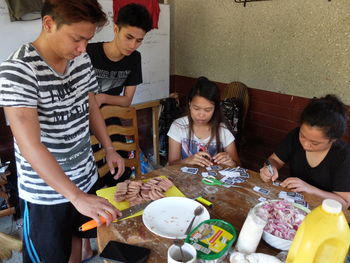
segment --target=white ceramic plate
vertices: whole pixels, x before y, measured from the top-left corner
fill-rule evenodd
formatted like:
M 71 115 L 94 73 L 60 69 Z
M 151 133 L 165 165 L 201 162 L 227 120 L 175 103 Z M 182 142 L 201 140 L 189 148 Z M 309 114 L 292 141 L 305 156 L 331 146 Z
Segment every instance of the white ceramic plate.
M 145 208 L 142 218 L 145 225 L 150 231 L 162 237 L 173 239 L 178 238 L 183 239 L 186 237 L 185 232 L 188 226 L 194 215 L 195 208 L 202 204 L 191 199 L 183 197 L 167 197 L 154 201 Z M 204 209 L 202 214 L 199 216 L 197 216 L 193 224 L 192 229 L 193 229 L 204 220 L 210 219 L 210 216 L 206 208 L 203 206 Z

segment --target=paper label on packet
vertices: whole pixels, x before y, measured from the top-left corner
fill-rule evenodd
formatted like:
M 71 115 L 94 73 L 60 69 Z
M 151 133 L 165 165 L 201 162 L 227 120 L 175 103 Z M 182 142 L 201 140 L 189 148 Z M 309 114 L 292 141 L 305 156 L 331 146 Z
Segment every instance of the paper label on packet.
M 278 181 L 274 181 L 271 183 L 275 186 L 280 186 L 280 182 Z
M 214 165 L 212 166 L 207 167 L 205 168 L 209 171 L 215 170 L 219 170 L 223 168 L 222 167 L 218 165 Z
M 286 198 L 295 200 L 299 200 L 303 201 L 304 199 L 304 198 L 303 194 L 298 193 L 294 192 L 290 192 L 280 191 L 280 194 L 279 192 L 278 197 L 284 199 Z
M 262 202 L 267 201 L 267 198 L 261 197 L 260 198 L 259 196 L 258 201 Z
M 186 167 L 182 167 L 181 170 L 182 172 L 187 173 L 193 174 L 197 174 L 198 170 L 198 168 Z
M 309 207 L 308 203 L 304 200 L 300 200 L 291 198 L 282 198 L 285 200 L 291 203 L 293 203 L 301 205 L 307 208 L 309 208 Z
M 269 190 L 256 186 L 254 186 L 253 189 L 254 191 L 267 195 L 271 192 Z
M 204 176 L 204 178 L 209 176 L 213 176 L 216 177 L 217 175 L 217 173 L 213 171 L 210 171 L 206 172 L 202 172 L 201 174 L 203 178 Z

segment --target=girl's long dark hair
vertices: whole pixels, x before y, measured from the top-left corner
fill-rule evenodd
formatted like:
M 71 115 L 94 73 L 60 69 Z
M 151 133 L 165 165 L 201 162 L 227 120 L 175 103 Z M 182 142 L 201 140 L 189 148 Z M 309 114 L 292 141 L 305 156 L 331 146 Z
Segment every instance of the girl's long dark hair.
M 224 122 L 225 118 L 223 118 L 222 113 L 220 107 L 220 92 L 218 86 L 213 82 L 202 76 L 198 78 L 194 87 L 190 91 L 188 95 L 188 101 L 187 106 L 192 101 L 195 96 L 199 96 L 204 98 L 208 100 L 213 103 L 215 107 L 213 115 L 209 122 L 211 130 L 211 136 L 208 145 L 212 142 L 213 138 L 217 139 L 216 140 L 216 149 L 217 153 L 221 152 L 222 150 L 219 131 L 221 123 Z M 188 108 L 187 114 L 189 122 L 189 132 L 188 143 L 190 144 L 191 139 L 194 132 L 193 129 L 193 121 L 189 110 Z

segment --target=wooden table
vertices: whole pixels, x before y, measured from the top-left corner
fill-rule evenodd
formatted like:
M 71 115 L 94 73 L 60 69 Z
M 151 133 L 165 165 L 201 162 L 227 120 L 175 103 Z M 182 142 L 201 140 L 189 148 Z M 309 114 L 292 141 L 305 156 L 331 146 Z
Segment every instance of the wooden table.
M 250 177 L 246 183 L 238 184 L 245 188 L 227 188 L 220 186 L 209 186 L 200 182 L 202 178 L 199 173 L 205 170 L 202 167 L 197 175 L 193 175 L 181 172 L 179 164 L 174 166 L 168 166 L 154 171 L 142 177 L 142 179 L 164 175 L 169 177 L 174 183 L 187 197 L 192 198 L 203 196 L 214 204 L 212 208 L 207 208 L 212 218 L 221 219 L 232 224 L 235 228 L 238 234 L 243 224 L 249 209 L 256 205 L 260 196 L 270 199 L 277 199 L 279 192 L 285 190 L 281 187 L 275 186 L 270 183 L 265 183 L 260 179 L 259 174 L 253 171 L 249 171 Z M 152 233 L 144 226 L 141 216 L 111 224 L 109 227 L 103 226 L 98 228 L 98 248 L 100 253 L 110 240 L 116 240 L 122 242 L 146 247 L 151 249 L 151 253 L 148 262 L 157 263 L 162 263 L 166 262 L 167 249 L 173 242 L 173 240 L 160 237 Z M 271 247 L 263 241 L 260 241 L 257 251 L 259 252 L 275 255 L 280 251 Z M 311 209 L 321 204 L 322 200 L 318 198 L 305 194 L 305 200 L 308 202 Z M 252 189 L 256 185 L 270 190 L 269 195 L 263 195 L 256 192 Z M 350 218 L 349 214 L 347 214 L 348 222 Z M 229 262 L 228 259 L 224 262 Z

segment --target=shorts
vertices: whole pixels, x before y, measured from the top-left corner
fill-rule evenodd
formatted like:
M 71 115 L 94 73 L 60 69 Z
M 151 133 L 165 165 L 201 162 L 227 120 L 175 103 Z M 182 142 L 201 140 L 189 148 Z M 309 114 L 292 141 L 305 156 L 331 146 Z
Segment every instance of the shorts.
M 92 238 L 96 237 L 97 231 L 94 229 L 82 232 L 78 231 L 80 225 L 92 219 L 79 213 L 76 209 L 70 202 L 53 205 L 44 205 L 34 204 L 27 202 L 29 221 L 29 235 L 35 249 L 39 257 L 41 262 L 56 263 L 68 262 L 71 254 L 72 236 L 77 236 L 83 238 Z M 25 241 L 23 237 L 23 247 L 22 251 L 24 263 L 30 263 L 32 262 L 28 253 Z M 95 194 L 100 182 L 97 182 L 88 193 Z M 24 212 L 24 204 L 22 208 Z

